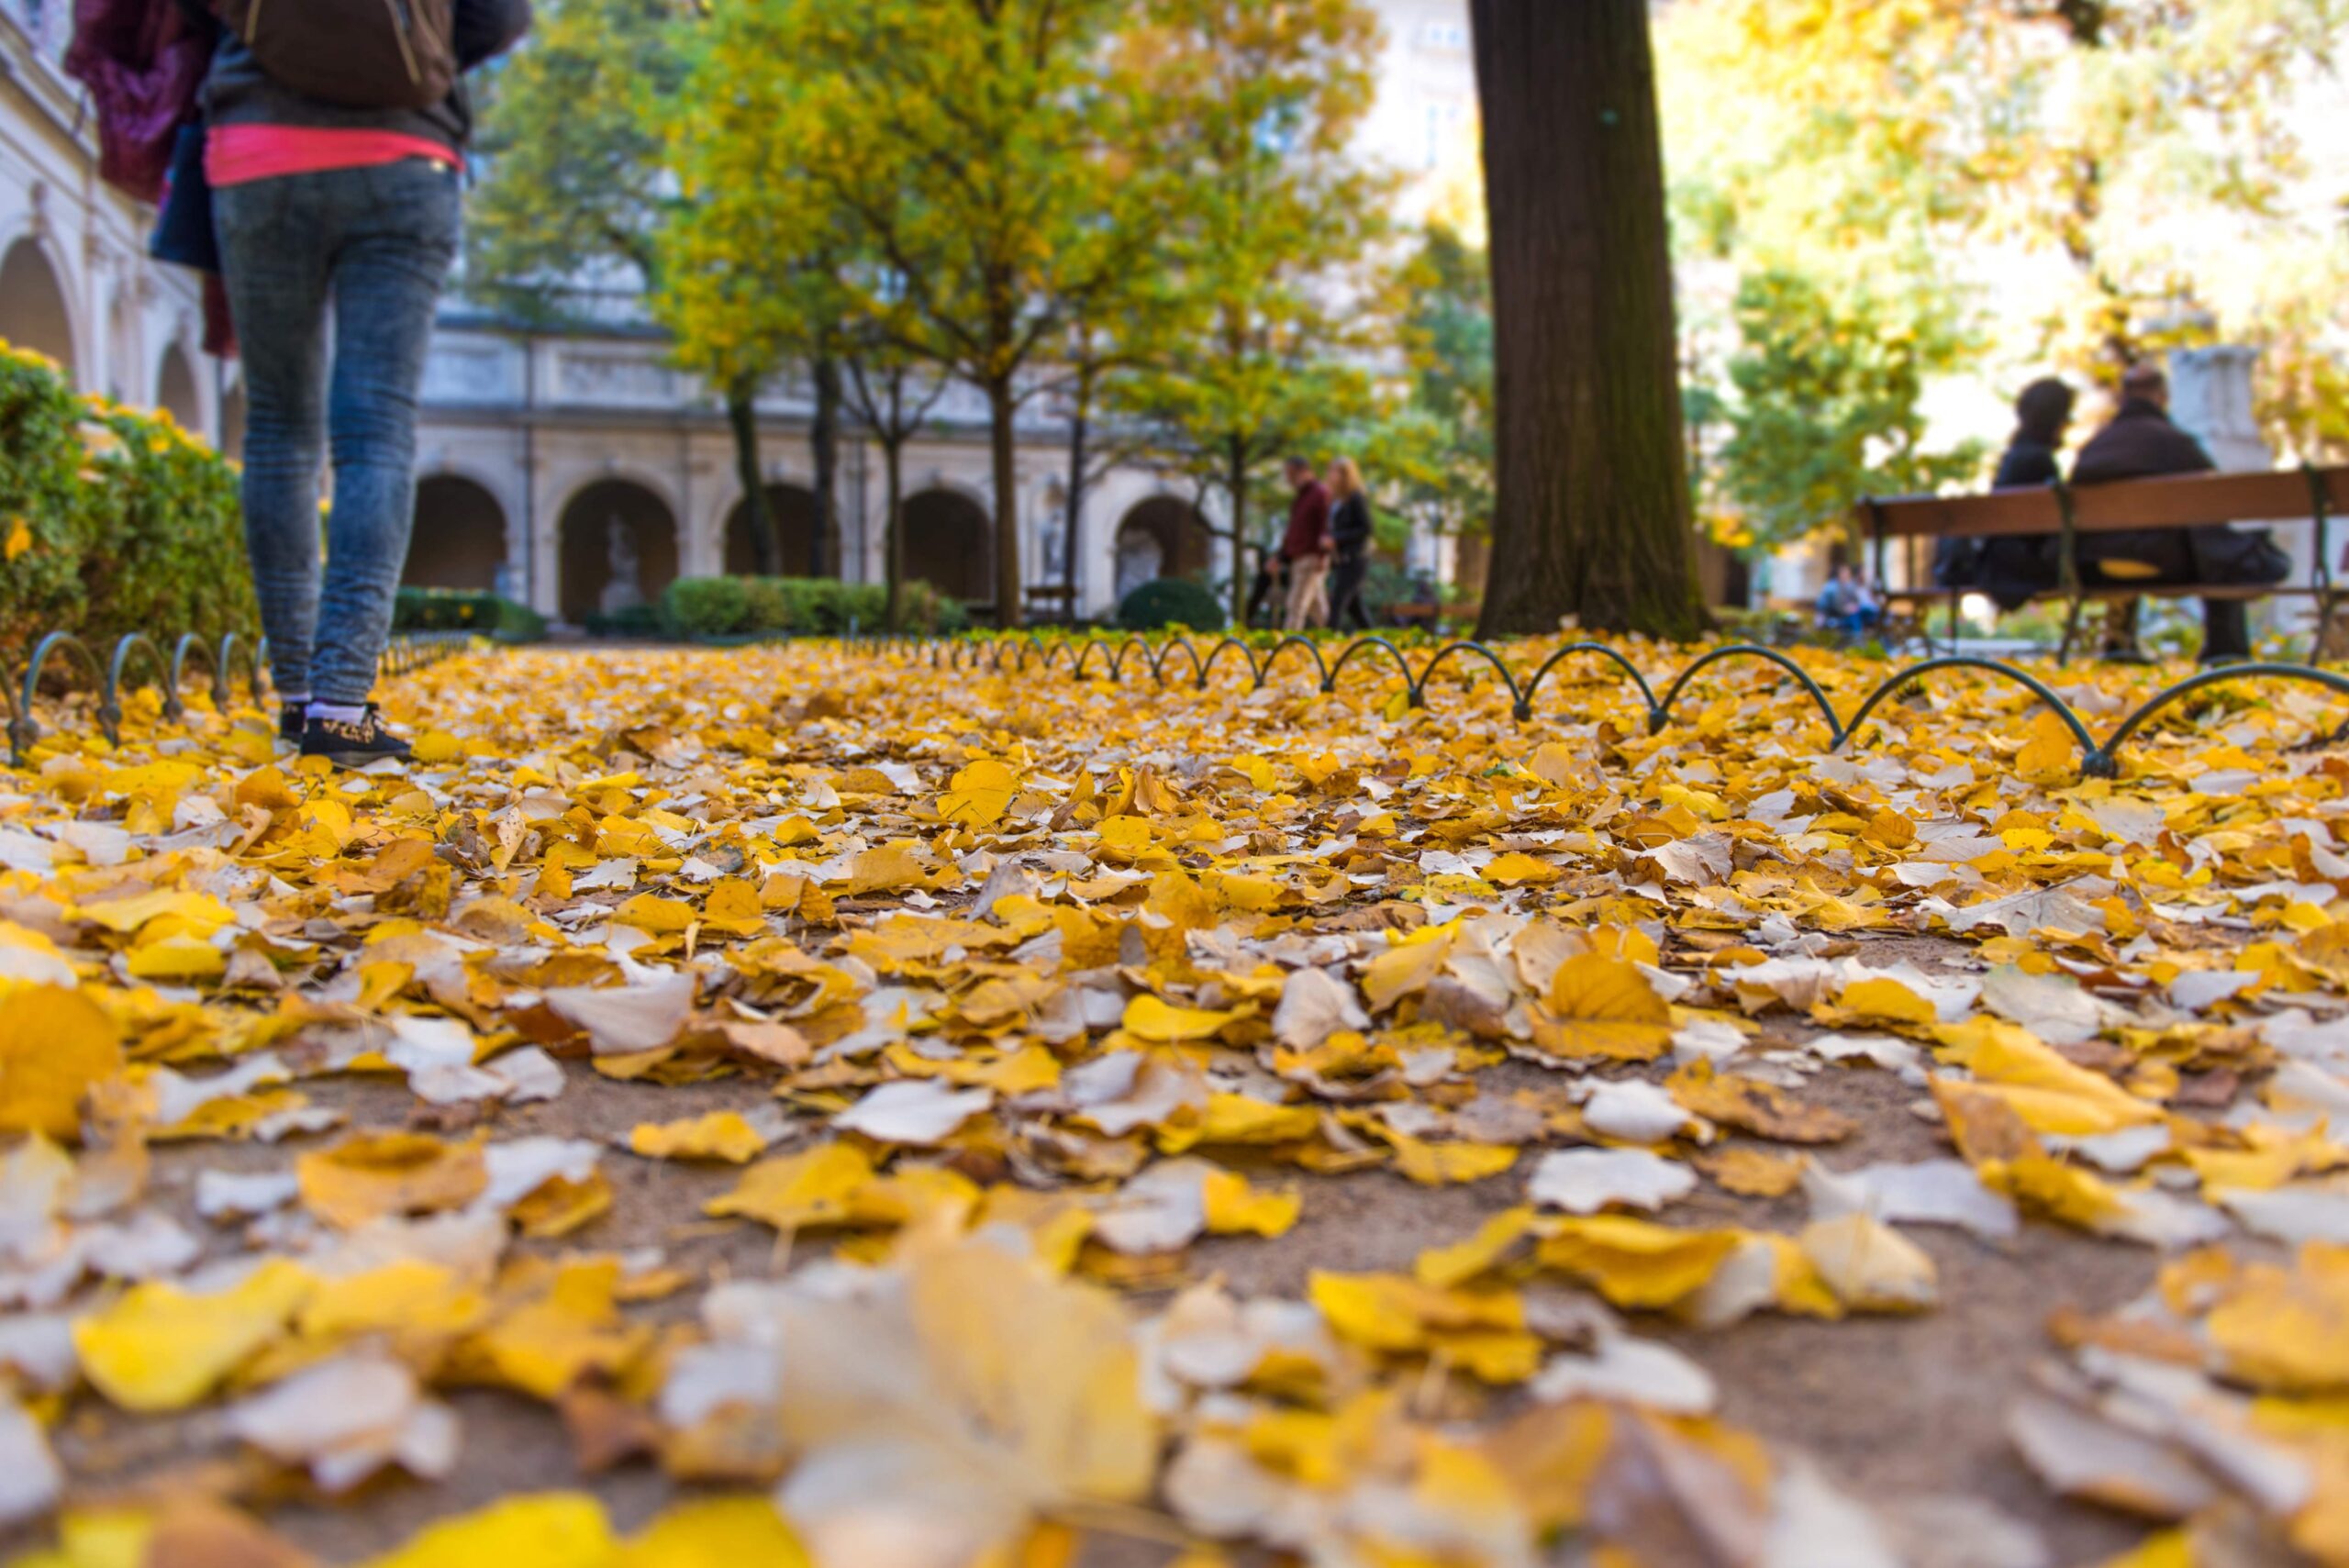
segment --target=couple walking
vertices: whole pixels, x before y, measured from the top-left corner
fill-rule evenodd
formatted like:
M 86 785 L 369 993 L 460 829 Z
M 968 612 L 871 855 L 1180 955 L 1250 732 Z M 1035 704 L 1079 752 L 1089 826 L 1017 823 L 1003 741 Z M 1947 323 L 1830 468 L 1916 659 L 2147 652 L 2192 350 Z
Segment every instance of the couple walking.
M 1361 596 L 1367 572 L 1372 519 L 1359 469 L 1351 458 L 1340 457 L 1330 462 L 1325 484 L 1307 459 L 1292 456 L 1285 465 L 1285 475 L 1294 493 L 1288 523 L 1278 550 L 1278 566 L 1286 580 L 1284 628 L 1294 632 L 1323 626 L 1367 630 L 1371 625 Z

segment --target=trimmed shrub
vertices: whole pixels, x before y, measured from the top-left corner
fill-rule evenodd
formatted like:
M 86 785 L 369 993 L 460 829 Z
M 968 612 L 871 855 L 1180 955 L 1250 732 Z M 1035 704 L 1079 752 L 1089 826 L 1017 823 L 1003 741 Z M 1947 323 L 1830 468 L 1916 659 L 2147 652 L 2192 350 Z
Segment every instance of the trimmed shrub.
M 1161 578 L 1143 584 L 1126 595 L 1119 609 L 1119 624 L 1127 630 L 1148 631 L 1180 627 L 1201 632 L 1219 632 L 1227 626 L 1224 608 L 1215 594 L 1202 585 L 1184 580 Z
M 765 577 L 680 578 L 664 593 L 662 618 L 671 635 L 697 639 L 785 635 L 832 637 L 879 631 L 886 620 L 887 593 L 883 584 L 845 584 L 835 580 Z M 932 632 L 950 632 L 968 628 L 968 610 L 959 602 L 943 596 L 925 582 L 905 584 L 905 606 L 908 628 Z
M 57 368 L 41 356 L 0 345 L 0 650 L 18 653 L 43 630 L 68 629 L 97 641 L 136 631 L 164 639 L 191 629 L 211 640 L 228 631 L 253 636 L 259 620 L 245 555 L 235 468 L 162 413 L 146 414 L 74 395 Z
M 730 577 L 681 578 L 672 583 L 664 595 L 662 611 L 665 623 L 679 636 L 695 639 L 730 636 L 751 629 L 749 594 L 744 581 Z
M 548 628 L 545 617 L 526 606 L 484 591 L 402 586 L 395 595 L 393 628 L 396 632 L 482 632 L 508 644 L 542 640 Z
M 941 594 L 924 580 L 905 584 L 903 605 L 906 624 L 904 629 L 931 635 L 953 635 L 969 630 L 973 622 L 965 602 Z M 885 587 L 874 617 L 863 623 L 866 629 L 879 629 L 885 619 Z

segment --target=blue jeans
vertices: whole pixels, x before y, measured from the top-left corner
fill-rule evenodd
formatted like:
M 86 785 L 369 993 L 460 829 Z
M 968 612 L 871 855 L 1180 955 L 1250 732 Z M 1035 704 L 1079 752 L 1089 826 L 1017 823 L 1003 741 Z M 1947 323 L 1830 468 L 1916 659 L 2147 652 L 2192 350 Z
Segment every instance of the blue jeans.
M 248 422 L 242 487 L 249 552 L 277 688 L 336 705 L 366 703 L 385 642 L 413 525 L 416 413 L 425 359 L 440 294 L 455 256 L 462 208 L 459 173 L 426 159 L 288 176 L 222 187 L 214 194 L 226 284 L 246 372 Z M 318 482 L 321 454 L 330 439 L 334 479 L 322 590 Z M 327 327 L 333 308 L 333 363 L 329 384 Z

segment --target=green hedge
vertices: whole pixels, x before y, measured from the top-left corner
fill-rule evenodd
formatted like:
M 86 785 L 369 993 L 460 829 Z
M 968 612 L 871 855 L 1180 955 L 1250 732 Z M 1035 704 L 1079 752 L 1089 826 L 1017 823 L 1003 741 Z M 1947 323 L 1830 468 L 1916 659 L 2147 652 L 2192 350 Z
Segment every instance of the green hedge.
M 211 640 L 228 631 L 257 635 L 258 616 L 244 551 L 237 470 L 164 413 L 137 412 L 73 393 L 56 366 L 42 356 L 0 344 L 0 650 L 19 655 L 40 632 L 62 628 L 102 641 L 136 630 L 164 639 L 192 629 Z
M 1128 594 L 1119 606 L 1119 624 L 1127 630 L 1146 631 L 1178 626 L 1194 631 L 1209 632 L 1221 631 L 1227 625 L 1225 608 L 1216 595 L 1205 586 L 1184 580 L 1161 578 L 1141 584 Z
M 546 634 L 547 619 L 528 606 L 485 591 L 440 589 L 403 585 L 396 593 L 393 625 L 395 632 L 478 631 L 491 636 L 502 642 L 516 643 L 540 641 Z
M 681 578 L 669 585 L 660 608 L 664 628 L 674 636 L 695 639 L 724 639 L 781 635 L 836 636 L 880 630 L 886 619 L 886 588 L 878 584 L 846 584 L 835 580 L 759 577 Z M 911 583 L 904 587 L 907 628 L 930 632 L 966 630 L 970 619 L 962 603 L 943 596 L 926 583 Z

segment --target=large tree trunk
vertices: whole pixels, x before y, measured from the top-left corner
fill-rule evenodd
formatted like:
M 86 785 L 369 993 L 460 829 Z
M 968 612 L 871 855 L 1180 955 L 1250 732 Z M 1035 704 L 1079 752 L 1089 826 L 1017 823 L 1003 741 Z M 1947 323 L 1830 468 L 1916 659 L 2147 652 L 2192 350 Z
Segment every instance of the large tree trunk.
M 1023 617 L 1015 418 L 1018 406 L 1009 377 L 998 375 L 985 385 L 990 412 L 994 499 L 995 562 L 994 584 L 997 627 L 1008 629 L 1020 626 Z
M 814 406 L 810 433 L 816 517 L 809 550 L 809 577 L 847 576 L 841 562 L 830 561 L 832 537 L 836 527 L 840 429 L 842 395 L 838 360 L 828 352 L 818 355 L 813 366 Z
M 744 492 L 744 516 L 751 542 L 754 572 L 763 577 L 781 574 L 780 544 L 766 502 L 764 481 L 760 463 L 755 405 L 757 378 L 744 374 L 734 379 L 726 389 L 726 408 L 734 440 L 738 474 Z
M 1232 438 L 1229 445 L 1226 485 L 1231 504 L 1232 578 L 1231 588 L 1233 627 L 1242 631 L 1249 629 L 1247 610 L 1252 578 L 1248 563 L 1248 468 L 1244 439 Z
M 1471 0 L 1483 120 L 1497 338 L 1497 499 L 1490 576 L 1477 634 L 1485 637 L 1555 631 L 1563 616 L 1578 616 L 1584 628 L 1688 639 L 1707 621 L 1694 567 L 1662 156 L 1646 0 Z
M 1094 373 L 1089 368 L 1080 370 L 1070 428 L 1069 471 L 1066 484 L 1066 509 L 1063 519 L 1063 583 L 1069 620 L 1075 620 L 1078 555 L 1081 543 L 1081 523 L 1088 462 L 1089 415 Z
M 902 509 L 902 450 L 905 439 L 893 418 L 889 435 L 883 439 L 885 517 L 884 549 L 887 599 L 886 626 L 892 633 L 904 629 L 904 579 Z

